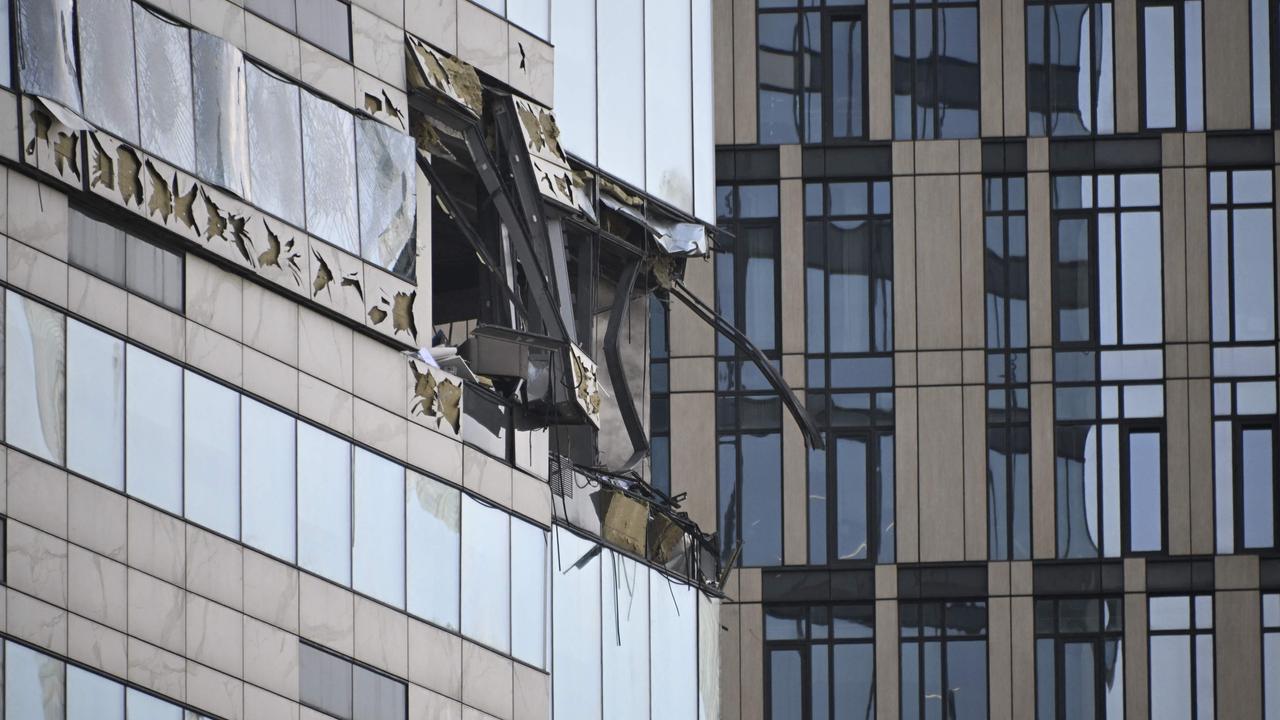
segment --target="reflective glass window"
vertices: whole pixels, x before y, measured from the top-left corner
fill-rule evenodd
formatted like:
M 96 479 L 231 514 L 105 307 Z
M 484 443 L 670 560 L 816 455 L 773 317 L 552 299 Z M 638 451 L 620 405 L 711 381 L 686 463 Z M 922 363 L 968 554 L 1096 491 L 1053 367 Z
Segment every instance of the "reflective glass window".
M 240 395 L 236 392 L 187 370 L 184 383 L 185 441 L 185 504 L 187 518 L 231 538 L 240 537 Z
M 599 167 L 636 187 L 645 187 L 645 151 L 644 46 L 643 33 L 636 30 L 644 26 L 644 2 L 640 0 L 612 0 L 596 3 L 597 48 L 608 48 L 608 52 L 597 52 L 591 60 L 597 71 Z
M 564 148 L 568 152 L 593 164 L 597 158 L 596 25 L 596 0 L 556 0 L 551 7 L 552 41 L 555 46 L 554 81 L 555 102 L 554 106 Z
M 141 691 L 129 688 L 126 694 L 127 717 L 131 720 L 183 720 L 185 715 L 183 708 Z
M 297 423 L 298 562 L 300 566 L 342 585 L 349 585 L 351 580 L 351 444 L 305 423 Z
M 190 29 L 169 21 L 143 7 L 135 7 L 134 26 L 141 145 L 147 150 L 184 169 L 195 170 L 194 114 L 190 38 Z
M 75 47 L 75 5 L 73 0 L 16 0 L 17 56 L 23 59 L 19 66 L 20 89 L 25 93 L 41 96 L 57 102 L 77 112 L 81 111 L 81 98 L 77 80 L 78 74 Z
M 1116 720 L 1124 716 L 1124 625 L 1121 598 L 1081 598 L 1069 600 L 1037 599 L 1035 611 L 1037 718 L 1092 718 Z M 1092 622 L 1080 622 L 1085 617 Z
M 796 12 L 768 13 L 760 12 L 757 19 L 757 62 L 759 141 L 765 144 L 785 144 L 820 142 L 823 138 L 823 101 L 822 14 L 817 12 Z
M 551 5 L 550 0 L 507 0 L 507 18 L 513 23 L 532 34 L 544 39 L 548 39 Z
M 5 362 L 5 398 L 6 440 L 9 444 L 56 464 L 62 464 L 65 444 L 64 422 L 66 383 L 65 333 L 63 315 L 53 310 L 10 291 L 6 295 Z
M 545 667 L 547 604 L 548 537 L 545 530 L 512 517 L 511 522 L 511 572 L 512 642 L 511 655 L 535 667 Z
M 84 214 L 79 209 L 71 207 L 68 214 L 69 263 L 121 287 L 126 287 L 126 255 L 127 235 L 123 230 Z
M 698 667 L 697 626 L 697 591 L 691 586 L 675 581 L 654 570 L 650 570 L 650 708 L 653 717 L 670 718 L 674 720 L 693 720 L 697 719 L 697 677 Z
M 124 686 L 108 678 L 69 665 L 66 670 L 66 720 L 125 720 L 125 691 Z
M 644 85 L 646 98 L 645 115 L 645 173 L 648 191 L 658 198 L 688 213 L 693 213 L 693 193 L 692 56 L 691 52 L 692 6 L 689 0 L 644 0 Z
M 241 402 L 241 458 L 243 539 L 246 544 L 292 563 L 296 557 L 295 504 L 296 423 L 293 418 L 245 396 Z
M 980 89 L 978 46 L 978 3 L 953 0 L 895 0 L 892 14 L 894 139 L 970 138 L 979 136 Z
M 181 311 L 183 304 L 183 257 L 153 244 L 128 235 L 126 246 L 126 285 L 129 290 L 148 298 L 172 310 Z
M 405 472 L 403 467 L 363 449 L 356 447 L 354 461 L 354 528 L 353 557 L 354 589 L 396 607 L 404 607 L 405 581 L 405 509 L 403 492 Z
M 414 277 L 416 257 L 414 250 L 416 199 L 416 183 L 415 146 L 412 138 L 376 120 L 358 117 L 355 121 L 360 229 L 360 254 L 365 260 L 406 278 Z
M 916 720 L 928 718 L 979 719 L 987 717 L 987 613 L 986 602 L 904 603 L 900 606 L 901 632 L 900 657 L 902 686 L 901 717 Z
M 874 609 L 870 603 L 852 605 L 811 605 L 765 606 L 765 614 L 790 615 L 794 621 L 765 626 L 765 703 L 774 718 L 816 718 L 875 717 L 875 692 Z
M 392 678 L 360 666 L 353 666 L 353 717 L 362 720 L 403 720 L 407 715 L 407 685 Z
M 1274 398 L 1275 386 L 1273 379 L 1262 382 L 1215 383 L 1213 446 L 1217 552 L 1226 554 L 1244 550 L 1269 549 L 1277 545 L 1277 503 L 1280 499 L 1275 490 L 1275 481 L 1278 475 L 1276 450 L 1277 434 L 1274 404 L 1252 408 L 1240 402 L 1233 402 L 1233 392 L 1242 399 L 1268 393 Z
M 251 199 L 256 205 L 298 227 L 305 227 L 303 191 L 302 136 L 298 87 L 252 63 L 246 63 L 251 191 Z
M 1028 134 L 1034 136 L 1056 136 L 1110 134 L 1115 133 L 1113 20 L 1112 3 L 1108 1 L 1056 0 L 1029 0 L 1026 9 Z
M 1210 172 L 1210 281 L 1213 341 L 1218 342 L 1270 341 L 1276 338 L 1274 265 L 1272 174 L 1270 170 L 1239 170 Z
M 459 627 L 460 537 L 460 492 L 456 489 L 409 470 L 407 474 L 407 584 L 409 612 L 439 625 L 457 631 Z
M 830 86 L 828 90 L 831 128 L 830 139 L 850 139 L 866 137 L 867 112 L 866 105 L 865 21 L 862 15 L 833 17 L 830 21 L 830 39 L 828 55 L 830 59 Z
M 603 629 L 601 582 L 602 552 L 594 543 L 556 525 L 553 529 L 552 572 L 553 586 L 552 659 L 553 715 L 559 720 L 599 720 L 613 715 L 602 715 L 601 701 L 603 689 L 601 676 Z M 620 653 L 614 658 L 628 660 L 630 656 Z M 629 632 L 626 637 L 640 637 Z M 636 631 L 628 624 L 626 629 Z
M 134 71 L 134 3 L 130 0 L 79 0 L 78 5 L 78 36 L 82 64 L 81 81 L 85 118 L 94 124 L 132 143 L 138 143 L 139 133 L 137 82 Z
M 1150 597 L 1149 602 L 1150 696 L 1151 717 L 1168 718 L 1172 720 L 1211 720 L 1215 717 L 1214 684 L 1213 597 L 1207 596 Z
M 222 38 L 204 32 L 192 30 L 192 63 L 194 92 L 196 151 L 196 173 L 203 179 L 242 197 L 250 197 L 249 178 L 247 96 L 245 63 L 242 51 Z
M 462 527 L 464 535 L 461 560 L 462 580 L 462 630 L 465 635 L 504 653 L 510 649 L 510 519 L 509 514 L 464 495 L 462 499 Z
M 298 34 L 306 40 L 345 60 L 349 60 L 351 56 L 350 6 L 341 0 L 297 0 Z
M 603 550 L 599 563 L 603 569 L 600 574 L 601 620 L 603 627 L 603 651 L 602 661 L 604 718 L 624 720 L 644 720 L 662 716 L 651 712 L 650 697 L 650 581 L 657 581 L 665 588 L 666 582 L 660 575 L 654 574 L 644 565 L 611 550 Z M 662 690 L 660 685 L 653 681 L 652 687 Z M 656 597 L 660 601 L 671 601 L 667 598 Z
M 67 465 L 68 469 L 116 489 L 124 490 L 125 400 L 125 347 L 122 341 L 74 320 L 67 321 Z
M 4 699 L 3 708 L 8 718 L 27 718 L 45 720 L 63 720 L 65 708 L 66 670 L 63 662 L 13 642 L 6 641 L 4 663 Z
M 1263 664 L 1262 668 L 1265 716 L 1268 720 L 1274 720 L 1280 716 L 1280 593 L 1264 593 L 1262 597 L 1263 653 Z
M 743 565 L 767 566 L 781 564 L 782 554 L 781 473 L 781 405 L 776 395 L 721 395 L 717 400 L 719 505 L 721 549 L 722 557 L 727 560 L 741 543 L 740 559 Z
M 304 91 L 301 95 L 301 113 L 303 136 L 307 226 L 309 232 L 353 254 L 359 254 L 359 234 L 356 199 L 356 165 L 354 120 L 351 112 Z
M 182 514 L 183 488 L 183 373 L 182 368 L 130 344 L 126 352 L 126 489 L 132 496 L 178 515 Z
M 321 650 L 306 643 L 300 643 L 298 676 L 299 684 L 299 698 L 302 704 L 345 720 L 352 718 L 353 700 L 353 665 L 348 660 Z
M 1198 0 L 1151 0 L 1142 5 L 1140 14 L 1142 49 L 1141 53 L 1143 92 L 1142 101 L 1142 127 L 1149 129 L 1185 129 L 1189 131 L 1204 130 L 1202 27 L 1202 3 Z

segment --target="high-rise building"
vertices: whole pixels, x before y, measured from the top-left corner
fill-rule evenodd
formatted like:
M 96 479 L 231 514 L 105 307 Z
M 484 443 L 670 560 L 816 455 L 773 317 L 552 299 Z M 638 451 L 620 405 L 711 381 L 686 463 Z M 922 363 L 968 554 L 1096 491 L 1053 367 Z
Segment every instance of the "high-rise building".
M 651 425 L 667 389 L 665 304 L 680 301 L 717 321 L 679 282 L 688 263 L 702 263 L 715 228 L 712 0 L 5 0 L 0 6 L 0 303 L 2 358 L 0 716 L 7 720 L 544 720 L 551 718 L 717 719 L 722 572 L 715 541 L 649 479 L 667 478 L 670 432 Z
M 718 237 L 714 263 L 690 261 L 685 281 L 760 348 L 796 391 L 825 440 L 812 444 L 739 349 L 672 308 L 667 356 L 671 489 L 689 496 L 692 516 L 741 567 L 729 576 L 722 614 L 722 716 L 727 720 L 1077 718 L 1280 718 L 1280 530 L 1277 526 L 1276 113 L 1277 4 L 1264 0 L 719 0 L 714 3 Z

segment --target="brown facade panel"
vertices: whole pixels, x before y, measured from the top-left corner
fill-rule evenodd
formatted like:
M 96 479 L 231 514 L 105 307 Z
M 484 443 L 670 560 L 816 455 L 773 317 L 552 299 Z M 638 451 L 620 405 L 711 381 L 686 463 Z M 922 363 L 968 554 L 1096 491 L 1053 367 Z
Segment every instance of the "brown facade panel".
M 1191 552 L 1195 554 L 1208 554 L 1214 552 L 1215 545 L 1213 507 L 1214 507 L 1211 386 L 1208 380 L 1199 379 L 1188 381 L 1188 433 L 1191 523 Z
M 1124 670 L 1125 716 L 1126 720 L 1147 720 L 1149 711 L 1148 692 L 1148 669 L 1149 665 L 1147 635 L 1147 602 L 1145 594 L 1126 594 L 1124 606 Z
M 780 184 L 780 216 L 782 245 L 790 251 L 781 252 L 781 293 L 782 341 L 783 351 L 789 353 L 803 353 L 805 349 L 805 277 L 804 228 L 804 189 L 802 180 L 783 180 Z
M 1034 600 L 1030 597 L 1023 596 L 1011 598 L 1011 651 L 1012 665 L 1011 682 L 1012 714 L 1013 718 L 1034 718 L 1036 711 L 1035 659 L 1034 634 Z
M 988 553 L 987 500 L 986 394 L 983 386 L 973 385 L 963 387 L 964 502 L 965 559 L 971 561 L 985 561 Z
M 988 603 L 988 638 L 989 716 L 990 720 L 1012 720 L 1014 716 L 1012 710 L 1012 690 L 1011 599 L 1006 597 L 992 597 Z
M 1209 247 L 1207 173 L 1203 168 L 1188 168 L 1184 175 L 1184 192 L 1186 292 L 1186 339 L 1190 342 L 1209 342 L 1210 336 Z
M 689 493 L 682 507 L 704 531 L 713 532 L 717 526 L 716 509 L 716 471 L 714 455 L 707 450 L 716 447 L 715 426 L 715 397 L 713 393 L 679 393 L 671 396 L 671 438 L 679 438 L 671 446 L 671 494 Z
M 784 561 L 786 565 L 804 565 L 807 561 L 807 485 L 806 464 L 807 452 L 803 437 L 798 425 L 789 417 L 784 419 L 783 436 L 783 535 Z
M 1204 50 L 1205 126 L 1207 130 L 1243 129 L 1251 126 L 1251 103 L 1250 20 L 1250 0 L 1215 0 L 1206 7 L 1204 22 Z
M 1031 392 L 1031 415 L 1032 453 L 1031 464 L 1032 498 L 1032 547 L 1033 557 L 1040 559 L 1056 558 L 1055 514 L 1054 437 L 1053 429 L 1054 409 L 1053 390 L 1050 384 L 1033 384 Z
M 963 348 L 985 348 L 985 249 L 983 203 L 983 181 L 981 175 L 967 174 L 960 177 L 961 249 L 961 295 Z
M 916 225 L 915 218 L 916 206 L 915 202 L 916 190 L 913 177 L 895 177 L 892 184 L 892 198 L 894 298 L 894 348 L 899 351 L 916 349 L 916 258 L 915 245 Z
M 733 49 L 734 69 L 733 73 L 734 89 L 733 95 L 734 139 L 735 144 L 754 144 L 757 140 L 757 53 L 755 0 L 733 0 Z
M 681 303 L 670 302 L 669 331 L 669 347 L 671 355 L 683 357 L 696 356 L 711 356 L 715 354 L 715 334 L 707 324 Z M 690 259 L 687 263 L 685 273 L 685 284 L 698 298 L 709 305 L 714 306 L 714 266 L 711 261 L 699 259 Z
M 1188 383 L 1184 380 L 1168 380 L 1166 384 L 1166 442 L 1167 491 L 1168 503 L 1167 514 L 1169 549 L 1170 555 L 1183 555 L 1191 553 L 1191 516 L 1188 441 Z M 1202 510 L 1196 510 L 1212 517 L 1212 507 Z
M 763 647 L 763 623 L 762 608 L 760 604 L 753 603 L 740 605 L 741 622 L 740 650 L 741 684 L 741 720 L 764 720 Z
M 740 609 L 739 605 L 725 602 L 721 607 L 719 640 L 720 646 L 720 707 L 722 720 L 739 720 L 741 716 Z
M 960 561 L 964 559 L 965 539 L 965 506 L 963 468 L 955 459 L 963 457 L 963 416 L 961 387 L 923 387 L 919 391 L 918 437 L 919 453 L 920 560 L 924 562 Z
M 1051 253 L 1049 176 L 1044 173 L 1030 173 L 1027 180 L 1027 222 L 1029 301 L 1029 337 L 1031 345 L 1041 347 L 1051 345 L 1053 333 L 1051 295 L 1052 258 Z
M 892 36 L 890 0 L 867 0 L 868 92 L 869 138 L 873 140 L 891 140 L 893 135 L 891 67 L 892 55 L 891 40 Z
M 1024 135 L 1026 131 L 1025 18 L 1023 0 L 1003 0 L 1002 24 L 1003 28 L 1002 64 L 1003 74 L 1003 110 L 1004 114 L 1003 133 L 1006 137 L 1016 137 Z
M 1002 0 L 981 0 L 979 5 L 980 29 L 981 111 L 981 135 L 986 136 L 999 136 L 1003 134 L 1003 101 L 1002 50 Z
M 877 720 L 896 720 L 899 715 L 900 698 L 899 693 L 899 623 L 897 602 L 893 600 L 875 602 L 875 681 L 876 695 L 875 699 Z
M 1260 597 L 1256 590 L 1216 592 L 1214 600 L 1216 694 L 1218 718 L 1263 718 L 1261 633 L 1260 620 Z
M 734 112 L 735 76 L 733 18 L 734 0 L 712 0 L 713 16 L 712 22 L 713 42 L 713 74 L 715 113 L 714 137 L 717 145 L 734 143 Z
M 1186 311 L 1187 305 L 1185 227 L 1184 203 L 1185 199 L 1184 174 L 1179 168 L 1162 171 L 1162 234 L 1163 254 L 1164 342 L 1181 342 L 1186 340 Z
M 1115 126 L 1117 133 L 1131 133 L 1139 131 L 1139 107 L 1138 22 L 1136 0 L 1115 0 L 1113 8 L 1114 16 L 1114 44 Z
M 895 467 L 897 560 L 901 563 L 917 562 L 919 558 L 919 521 L 920 517 L 918 475 L 917 389 L 911 388 L 897 388 L 895 392 Z
M 953 175 L 916 176 L 916 245 L 917 347 L 921 349 L 948 349 L 961 347 L 960 248 L 959 178 Z M 917 152 L 917 170 L 921 156 Z

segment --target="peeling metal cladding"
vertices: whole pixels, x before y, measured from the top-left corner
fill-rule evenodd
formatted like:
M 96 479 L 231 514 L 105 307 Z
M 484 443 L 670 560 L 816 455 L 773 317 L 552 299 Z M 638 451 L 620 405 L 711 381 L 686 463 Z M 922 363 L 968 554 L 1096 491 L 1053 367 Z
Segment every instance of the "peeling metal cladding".
M 79 0 L 78 11 L 79 16 L 78 29 L 80 51 L 83 64 L 81 71 L 84 116 L 90 122 L 132 143 L 139 142 L 138 90 L 134 64 L 134 28 L 132 0 Z
M 656 237 L 658 243 L 667 254 L 689 257 L 699 257 L 707 255 L 709 251 L 709 241 L 706 227 L 700 223 L 676 223 Z
M 413 385 L 409 409 L 410 415 L 425 418 L 427 426 L 456 437 L 461 436 L 464 397 L 462 380 L 448 372 L 411 358 L 408 362 L 413 379 Z
M 246 63 L 246 82 L 248 102 L 248 127 L 251 193 L 248 199 L 265 210 L 299 227 L 305 227 L 301 141 L 302 136 L 298 87 L 252 63 Z
M 17 50 L 20 84 L 23 92 L 44 97 L 57 102 L 78 113 L 82 110 L 74 37 L 74 0 L 17 0 L 17 16 L 19 45 Z
M 540 192 L 548 199 L 571 210 L 582 213 L 595 222 L 596 216 L 591 200 L 580 182 L 576 180 L 560 142 L 560 130 L 550 109 L 529 100 L 512 96 L 526 148 L 529 152 L 531 167 Z
M 23 161 L 56 178 L 71 187 L 78 189 L 83 187 L 83 173 L 80 148 L 85 136 L 82 131 L 86 126 L 78 116 L 54 102 L 31 96 L 22 98 L 22 120 L 27 141 L 22 153 Z
M 411 89 L 433 91 L 447 98 L 460 108 L 479 119 L 483 113 L 483 91 L 479 76 L 471 65 L 437 51 L 422 41 L 410 35 L 406 35 L 406 51 L 408 55 L 409 81 Z
M 310 233 L 352 253 L 359 252 L 359 224 L 357 215 L 355 134 L 353 117 L 351 112 L 302 90 L 301 109 L 307 228 Z
M 412 277 L 415 269 L 416 191 L 415 148 L 414 139 L 376 120 L 356 117 L 357 170 L 358 174 L 361 256 L 373 264 L 401 275 Z
M 134 23 L 141 145 L 144 149 L 181 167 L 195 169 L 194 111 L 191 66 L 190 34 L 187 27 L 176 25 L 140 6 L 134 11 Z
M 241 50 L 225 40 L 201 31 L 192 30 L 192 64 L 194 79 L 195 132 L 196 140 L 196 172 L 203 179 L 242 197 L 251 197 L 246 78 L 246 64 Z

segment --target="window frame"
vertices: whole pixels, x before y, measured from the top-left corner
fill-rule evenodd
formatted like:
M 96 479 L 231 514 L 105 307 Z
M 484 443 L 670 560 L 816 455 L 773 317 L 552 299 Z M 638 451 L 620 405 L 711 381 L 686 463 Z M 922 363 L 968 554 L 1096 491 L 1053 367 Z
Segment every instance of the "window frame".
M 801 680 L 800 696 L 803 718 L 812 718 L 812 656 L 814 648 L 825 647 L 827 651 L 827 709 L 834 708 L 835 690 L 833 659 L 835 646 L 848 645 L 872 646 L 872 663 L 870 669 L 872 700 L 876 702 L 875 665 L 876 617 L 875 602 L 868 600 L 861 601 L 806 603 L 789 602 L 783 603 L 769 603 L 762 613 L 767 617 L 769 609 L 781 608 L 803 610 L 804 638 L 788 639 L 769 639 L 766 632 L 761 632 L 763 675 L 763 715 L 766 720 L 772 720 L 772 697 L 773 685 L 771 657 L 774 651 L 796 651 L 800 658 Z M 848 607 L 852 606 L 870 610 L 870 637 L 846 638 L 835 638 L 833 631 L 833 610 L 837 607 Z M 814 637 L 811 619 L 816 608 L 821 608 L 825 615 L 828 630 L 827 637 Z
M 1149 133 L 1176 132 L 1204 132 L 1204 109 L 1204 3 L 1200 0 L 1140 0 L 1137 9 L 1137 36 L 1139 43 L 1137 54 L 1139 90 L 1138 94 L 1139 124 L 1140 131 Z M 1175 120 L 1171 126 L 1152 126 L 1148 119 L 1147 46 L 1147 8 L 1167 7 L 1173 10 L 1174 35 L 1172 39 L 1174 54 L 1174 64 L 1172 71 Z M 1198 2 L 1201 8 L 1200 67 L 1201 89 L 1200 128 L 1192 129 L 1188 122 L 1188 105 L 1191 99 L 1187 92 L 1187 7 L 1192 2 Z
M 931 90 L 934 98 L 931 115 L 931 129 L 927 132 L 921 132 L 917 124 L 916 109 L 921 106 L 916 102 L 918 82 L 916 45 L 917 35 L 917 12 L 926 11 L 931 15 L 931 43 L 933 50 L 928 62 L 936 68 L 942 67 L 944 61 L 953 57 L 940 54 L 939 17 L 947 10 L 972 10 L 974 17 L 974 47 L 978 54 L 974 64 L 980 77 L 982 56 L 980 3 L 976 0 L 892 0 L 890 11 L 891 117 L 894 141 L 961 139 L 978 138 L 982 136 L 982 104 L 981 87 L 973 88 L 977 95 L 973 110 L 978 116 L 974 135 L 950 135 L 943 132 L 940 92 L 944 80 L 941 72 L 935 71 Z M 893 40 L 893 16 L 904 11 L 909 14 L 910 53 L 908 57 L 910 70 L 909 84 L 913 91 L 909 94 L 911 113 L 911 132 L 909 137 L 899 137 L 897 131 L 896 104 L 893 100 L 892 87 L 895 83 L 892 69 L 898 56 Z
M 1053 701 L 1054 717 L 1063 718 L 1067 717 L 1065 704 L 1064 651 L 1067 644 L 1087 643 L 1091 646 L 1095 661 L 1093 678 L 1094 694 L 1094 718 L 1107 718 L 1103 665 L 1096 661 L 1105 657 L 1106 642 L 1115 641 L 1120 649 L 1118 655 L 1123 669 L 1125 622 L 1124 599 L 1122 595 L 1093 595 L 1070 597 L 1034 597 L 1033 616 L 1036 620 L 1033 635 L 1034 672 L 1037 695 L 1040 687 L 1040 675 L 1042 668 L 1040 661 L 1039 644 L 1042 640 L 1052 641 L 1054 658 L 1053 677 L 1054 697 Z M 1081 600 L 1099 603 L 1099 629 L 1095 631 L 1060 631 L 1059 626 L 1059 602 Z M 1052 602 L 1055 627 L 1052 632 L 1043 631 L 1038 625 L 1041 603 Z M 1105 625 L 1105 610 L 1107 602 L 1113 602 L 1120 613 L 1119 628 L 1109 628 Z M 1124 684 L 1123 680 L 1119 684 L 1123 703 L 1126 694 Z M 1037 720 L 1052 720 L 1039 717 L 1040 698 L 1037 697 Z
M 990 675 L 988 668 L 990 657 L 990 606 L 986 597 L 969 599 L 962 598 L 941 600 L 902 600 L 899 604 L 898 645 L 899 655 L 898 672 L 899 690 L 905 686 L 903 679 L 902 647 L 908 644 L 917 645 L 917 685 L 920 695 L 916 700 L 919 712 L 916 720 L 924 720 L 931 717 L 924 701 L 927 697 L 924 682 L 926 667 L 925 653 L 921 651 L 928 643 L 936 643 L 939 648 L 939 663 L 941 686 L 949 690 L 949 665 L 947 649 L 949 644 L 957 642 L 982 642 L 984 654 L 984 678 L 987 683 L 983 693 L 984 703 L 990 712 Z M 987 620 L 980 635 L 965 635 L 950 629 L 946 617 L 953 605 L 980 605 Z M 920 630 L 926 626 L 917 613 L 916 635 L 905 635 L 902 622 L 903 610 L 912 606 L 919 608 L 927 605 L 936 605 L 944 622 L 932 635 L 926 635 Z M 898 710 L 900 718 L 909 718 L 904 709 L 906 700 L 905 693 L 899 691 Z M 954 716 L 949 710 L 949 705 L 942 701 L 943 717 L 954 720 Z
M 1280 305 L 1277 301 L 1277 295 L 1280 291 L 1280 278 L 1273 276 L 1271 296 L 1273 323 L 1270 339 L 1259 340 L 1237 339 L 1236 322 L 1237 299 L 1235 269 L 1236 247 L 1236 212 L 1251 210 L 1270 210 L 1273 236 L 1277 231 L 1276 198 L 1275 185 L 1276 181 L 1275 166 L 1264 166 L 1208 168 L 1208 186 L 1206 209 L 1208 236 L 1206 266 L 1208 273 L 1210 340 L 1215 347 L 1225 346 L 1272 345 L 1280 338 Z M 1226 339 L 1220 340 L 1215 338 L 1216 332 L 1213 305 L 1214 301 L 1213 274 L 1214 253 L 1213 216 L 1217 212 L 1225 212 L 1226 226 L 1225 250 L 1227 257 L 1225 300 L 1228 304 L 1226 322 Z M 1235 175 L 1241 172 L 1268 172 L 1271 176 L 1271 202 L 1235 202 Z M 1213 176 L 1221 172 L 1225 177 L 1226 200 L 1218 202 L 1212 199 L 1212 188 Z M 1273 263 L 1280 251 L 1273 243 Z
M 1091 129 L 1083 133 L 1056 133 L 1050 119 L 1053 114 L 1055 93 L 1054 73 L 1049 69 L 1056 64 L 1045 58 L 1045 95 L 1035 99 L 1042 102 L 1045 116 L 1042 132 L 1032 132 L 1034 111 L 1033 97 L 1037 95 L 1031 86 L 1033 75 L 1030 64 L 1031 22 L 1030 13 L 1025 13 L 1024 26 L 1027 87 L 1025 91 L 1027 99 L 1027 137 L 1090 137 L 1116 135 L 1115 90 L 1115 46 L 1114 5 L 1112 0 L 1027 0 L 1026 8 L 1041 7 L 1046 14 L 1043 31 L 1039 37 L 1047 54 L 1052 35 L 1051 26 L 1047 16 L 1050 9 L 1056 6 L 1075 4 L 1088 4 L 1090 12 L 1090 97 L 1093 103 L 1089 109 Z M 1100 69 L 1092 67 L 1096 64 L 1092 39 L 1104 31 L 1096 11 L 1104 6 L 1112 8 L 1111 17 L 1111 33 L 1108 39 L 1111 46 L 1112 70 L 1111 85 L 1112 94 L 1110 128 L 1108 132 L 1099 132 L 1098 93 L 1102 82 Z
M 1191 704 L 1188 710 L 1191 717 L 1196 720 L 1200 720 L 1197 715 L 1199 685 L 1198 680 L 1196 642 L 1197 637 L 1209 636 L 1212 641 L 1216 661 L 1216 624 L 1213 621 L 1213 593 L 1151 593 L 1147 598 L 1147 635 L 1146 648 L 1148 657 L 1152 657 L 1152 638 L 1157 637 L 1171 637 L 1184 636 L 1190 639 L 1189 657 L 1190 689 Z M 1171 598 L 1187 598 L 1189 607 L 1188 620 L 1188 627 L 1184 629 L 1152 629 L 1150 621 L 1150 604 L 1152 599 Z M 1200 626 L 1196 618 L 1196 602 L 1197 598 L 1208 598 L 1211 605 L 1211 615 L 1210 624 L 1207 628 Z M 1213 694 L 1212 700 L 1216 701 L 1217 690 L 1216 673 L 1216 662 L 1209 668 L 1208 680 L 1212 684 Z M 1149 671 L 1147 679 L 1147 696 L 1149 704 L 1155 687 L 1154 672 Z
M 1280 419 L 1273 415 L 1232 415 L 1229 420 L 1231 425 L 1232 461 L 1232 489 L 1235 512 L 1233 517 L 1234 553 L 1270 555 L 1280 554 L 1280 481 L 1280 452 L 1277 452 L 1280 441 Z M 1248 547 L 1245 543 L 1246 527 L 1240 509 L 1244 507 L 1244 470 L 1242 462 L 1243 435 L 1246 430 L 1269 430 L 1272 438 L 1272 545 L 1268 547 Z

